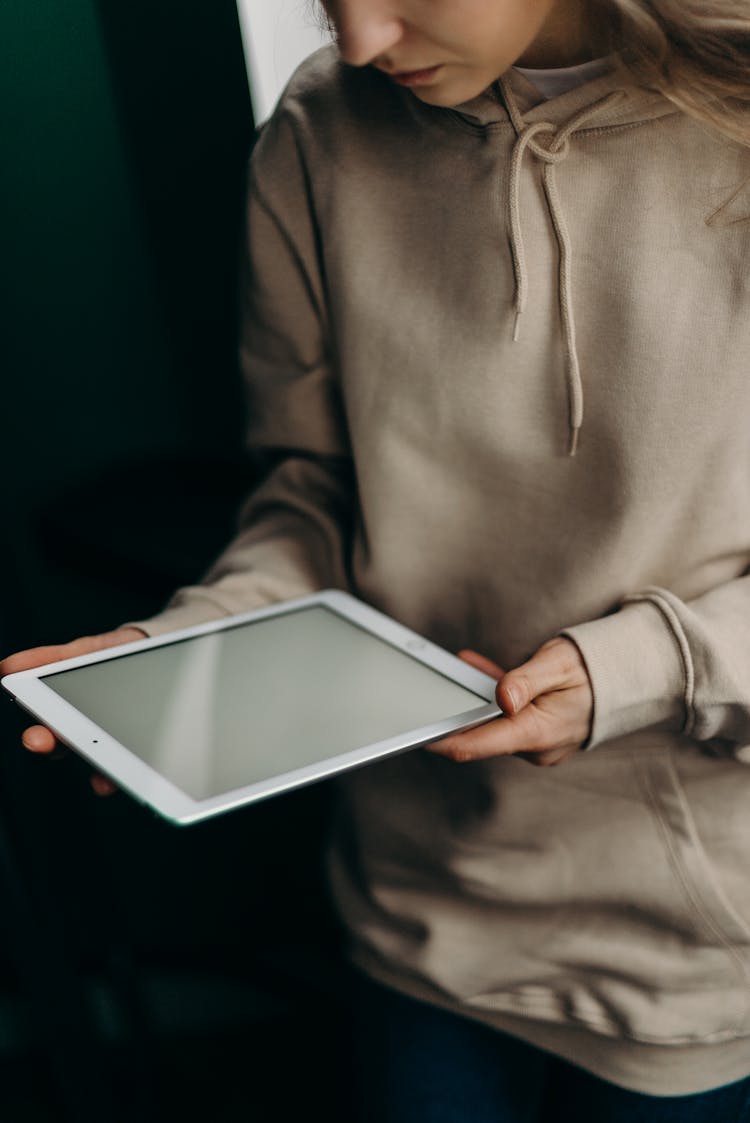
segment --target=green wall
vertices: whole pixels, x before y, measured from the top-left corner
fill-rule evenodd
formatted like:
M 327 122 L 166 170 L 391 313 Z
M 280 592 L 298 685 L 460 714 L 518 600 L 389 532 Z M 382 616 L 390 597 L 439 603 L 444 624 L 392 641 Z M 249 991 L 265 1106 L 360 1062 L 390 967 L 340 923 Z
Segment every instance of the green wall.
M 242 410 L 235 356 L 236 306 L 235 284 L 245 163 L 254 133 L 234 0 L 150 0 L 3 0 L 0 6 L 0 374 L 3 395 L 0 428 L 4 465 L 0 510 L 5 536 L 12 537 L 24 572 L 52 630 L 63 588 L 34 544 L 37 520 L 50 505 L 75 503 L 76 487 L 94 484 L 104 470 L 121 465 L 125 474 L 146 457 L 184 452 L 206 456 L 240 451 Z
M 243 484 L 241 392 L 236 362 L 236 281 L 245 169 L 253 128 L 234 0 L 1 0 L 0 5 L 0 545 L 0 652 L 68 640 L 156 610 L 179 576 L 226 540 Z M 23 1028 L 45 1047 L 33 1065 L 33 1093 L 69 1103 L 40 1118 L 120 1121 L 97 1097 L 113 1085 L 117 1054 L 92 1055 L 92 995 L 109 995 L 129 1029 L 121 1069 L 147 1085 L 147 1064 L 167 1103 L 199 1073 L 204 1089 L 227 1088 L 252 1113 L 243 1061 L 252 1054 L 268 1072 L 268 1005 L 278 989 L 287 1015 L 274 1023 L 292 1050 L 306 1009 L 314 1011 L 320 1049 L 328 1049 L 325 1020 L 333 1015 L 306 960 L 315 937 L 330 946 L 330 924 L 319 877 L 319 838 L 325 826 L 328 789 L 321 784 L 185 832 L 161 823 L 125 795 L 98 801 L 89 790 L 87 766 L 72 754 L 56 763 L 24 753 L 18 741 L 28 718 L 0 698 L 0 890 L 17 889 L 0 935 L 0 1061 L 14 1039 L 2 1011 L 23 1001 Z M 212 998 L 217 971 L 237 985 L 252 983 L 250 998 L 242 997 L 241 1060 L 223 1070 L 218 1056 L 208 1074 L 186 1049 L 178 1027 L 204 1022 L 200 1051 L 233 1026 L 232 1004 Z M 154 992 L 158 1018 L 134 1007 L 163 976 L 175 984 Z M 121 1118 L 167 1119 L 166 1112 L 126 1106 Z M 19 1118 L 0 1080 L 0 1117 Z M 305 1030 L 305 1051 L 317 1073 L 326 1071 Z M 258 953 L 276 954 L 279 963 L 269 972 Z M 318 1096 L 333 1120 L 330 1089 Z M 277 952 L 292 940 L 304 954 Z M 298 1084 L 308 1101 L 311 1076 Z M 257 1024 L 258 1046 L 246 1035 Z
M 0 98 L 2 265 L 2 379 L 4 402 L 0 423 L 6 467 L 13 467 L 9 499 L 27 504 L 46 494 L 51 483 L 92 473 L 102 463 L 146 449 L 185 445 L 199 436 L 209 448 L 237 438 L 237 403 L 233 354 L 233 270 L 242 170 L 252 124 L 233 3 L 95 3 L 87 0 L 6 0 L 0 7 Z M 202 395 L 210 390 L 214 401 L 208 409 Z

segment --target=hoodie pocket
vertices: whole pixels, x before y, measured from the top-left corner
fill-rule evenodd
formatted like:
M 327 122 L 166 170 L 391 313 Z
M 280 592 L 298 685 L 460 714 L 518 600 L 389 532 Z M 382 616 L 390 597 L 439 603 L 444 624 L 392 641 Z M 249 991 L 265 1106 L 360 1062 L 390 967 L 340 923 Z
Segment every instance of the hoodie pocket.
M 704 845 L 668 745 L 649 743 L 644 736 L 637 745 L 600 748 L 539 777 L 546 794 L 542 831 L 556 857 L 556 891 L 550 879 L 543 884 L 527 869 L 526 907 L 507 911 L 496 931 L 496 984 L 462 995 L 469 1005 L 563 1023 L 584 1025 L 602 1034 L 656 1044 L 714 1043 L 750 1033 L 750 927 L 728 898 Z M 534 902 L 548 922 L 543 932 L 530 928 Z M 689 791 L 701 791 L 697 764 L 689 763 Z
M 635 754 L 635 762 L 645 799 L 655 817 L 663 836 L 665 850 L 697 930 L 708 942 L 724 949 L 735 962 L 741 979 L 747 985 L 750 980 L 747 952 L 750 947 L 750 927 L 725 895 L 699 834 L 694 817 L 670 750 L 656 754 L 650 753 L 640 759 Z M 722 817 L 723 807 L 717 806 L 714 811 L 717 817 Z M 722 768 L 723 762 L 715 761 L 715 768 Z
M 713 1043 L 750 1033 L 750 927 L 725 894 L 702 840 L 670 748 L 640 746 L 627 752 L 632 779 L 641 796 L 640 828 L 633 819 L 629 838 L 619 832 L 613 819 L 612 831 L 619 836 L 624 853 L 610 868 L 612 891 L 622 890 L 622 929 L 612 927 L 612 913 L 599 931 L 601 946 L 581 945 L 568 927 L 561 957 L 572 968 L 571 997 L 583 1021 L 604 1032 L 623 1034 L 640 1041 L 658 1044 Z M 577 967 L 590 976 L 576 979 Z
M 750 928 L 724 891 L 741 881 L 737 844 L 727 864 L 726 847 L 712 825 L 731 801 L 731 820 L 721 826 L 732 839 L 741 828 L 744 793 L 750 803 L 750 768 L 709 761 L 691 744 L 674 764 L 669 742 L 642 735 L 627 745 L 604 746 L 553 769 L 537 769 L 510 757 L 461 767 L 438 758 L 398 758 L 381 771 L 347 779 L 350 795 L 356 786 L 361 798 L 353 802 L 348 853 L 356 856 L 360 893 L 347 896 L 347 920 L 354 934 L 393 969 L 419 979 L 469 1007 L 593 1029 L 602 1035 L 657 1044 L 713 1043 L 750 1033 Z M 735 870 L 731 878 L 716 879 L 716 858 L 720 871 Z M 377 777 L 383 780 L 383 790 L 372 790 Z

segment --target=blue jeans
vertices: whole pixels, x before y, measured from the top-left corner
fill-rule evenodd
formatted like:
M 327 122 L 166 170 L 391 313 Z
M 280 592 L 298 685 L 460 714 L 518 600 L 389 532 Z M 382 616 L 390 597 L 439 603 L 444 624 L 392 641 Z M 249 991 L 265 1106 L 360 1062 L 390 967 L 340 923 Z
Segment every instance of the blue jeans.
M 480 1024 L 393 992 L 354 972 L 352 1053 L 355 1106 L 352 1115 L 358 1123 L 750 1123 L 750 1077 L 697 1095 L 657 1097 L 626 1090 L 518 1040 Z

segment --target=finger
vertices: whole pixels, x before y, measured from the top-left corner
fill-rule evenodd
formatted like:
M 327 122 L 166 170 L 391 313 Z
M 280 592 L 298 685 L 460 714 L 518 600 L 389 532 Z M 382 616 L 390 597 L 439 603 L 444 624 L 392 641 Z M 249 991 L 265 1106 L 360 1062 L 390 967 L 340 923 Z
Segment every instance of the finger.
M 50 730 L 43 726 L 39 725 L 35 725 L 24 730 L 21 736 L 22 743 L 26 749 L 32 752 L 39 753 L 51 753 L 55 748 L 57 743 L 54 735 Z
M 560 637 L 542 646 L 531 658 L 507 673 L 498 688 L 497 700 L 502 709 L 510 714 L 516 714 L 540 695 L 580 685 L 587 681 L 587 672 L 577 648 L 572 642 Z
M 458 762 L 466 762 L 501 755 L 508 755 L 519 752 L 554 748 L 556 739 L 552 734 L 553 725 L 533 706 L 512 716 L 505 716 L 457 734 L 453 734 L 436 742 L 429 742 L 424 748 Z
M 4 658 L 0 663 L 0 677 L 32 668 L 41 665 L 46 662 L 56 661 L 56 657 L 46 658 L 40 653 L 44 652 L 57 651 L 58 647 L 48 647 L 44 648 L 35 648 L 13 654 Z
M 108 632 L 92 636 L 79 637 L 65 644 L 49 645 L 32 648 L 8 656 L 0 662 L 0 676 L 21 671 L 105 649 L 121 641 L 120 637 L 136 629 L 117 629 L 112 632 Z
M 554 749 L 535 751 L 525 751 L 519 752 L 514 755 L 537 767 L 550 767 L 560 764 L 579 753 L 580 749 L 579 745 L 563 746 Z
M 5 658 L 0 664 L 0 675 L 10 674 L 47 664 L 85 653 L 84 640 L 76 640 L 66 644 L 41 646 L 19 652 Z
M 94 773 L 91 777 L 90 782 L 93 789 L 97 795 L 103 796 L 110 795 L 117 791 L 117 786 L 107 777 L 98 773 Z
M 494 679 L 499 680 L 504 676 L 505 672 L 499 665 L 488 658 L 470 649 L 464 649 L 458 652 L 458 657 Z

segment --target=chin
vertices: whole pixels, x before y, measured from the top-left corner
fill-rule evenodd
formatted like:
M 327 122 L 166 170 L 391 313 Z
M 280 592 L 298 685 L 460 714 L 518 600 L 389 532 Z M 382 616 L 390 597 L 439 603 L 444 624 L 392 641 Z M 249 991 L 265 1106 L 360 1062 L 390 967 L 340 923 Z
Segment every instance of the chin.
M 415 87 L 410 91 L 423 102 L 430 105 L 450 108 L 470 100 L 483 92 L 492 81 L 482 84 L 476 83 L 466 86 L 462 89 L 455 86 L 441 89 L 439 83 L 434 86 Z

